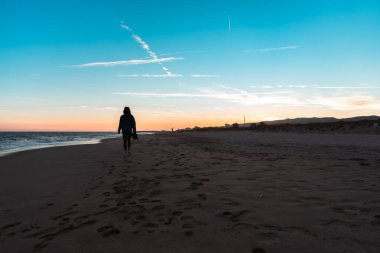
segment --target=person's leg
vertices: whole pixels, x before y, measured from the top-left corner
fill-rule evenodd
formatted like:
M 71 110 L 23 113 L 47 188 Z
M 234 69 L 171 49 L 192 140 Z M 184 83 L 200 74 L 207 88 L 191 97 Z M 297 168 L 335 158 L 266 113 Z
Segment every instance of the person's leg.
M 127 134 L 124 134 L 123 132 L 123 144 L 124 152 L 127 152 Z
M 128 150 L 130 153 L 131 143 L 131 134 L 128 134 L 127 143 L 128 141 Z

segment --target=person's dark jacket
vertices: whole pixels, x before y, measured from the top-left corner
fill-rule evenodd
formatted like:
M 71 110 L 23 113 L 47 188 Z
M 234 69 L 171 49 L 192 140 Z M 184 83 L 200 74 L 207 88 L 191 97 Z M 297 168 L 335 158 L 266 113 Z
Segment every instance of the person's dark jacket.
M 129 114 L 131 115 L 121 115 L 120 118 L 118 130 L 118 133 L 121 129 L 123 133 L 127 133 L 129 134 L 133 133 L 131 132 L 136 133 L 136 123 L 133 115 Z

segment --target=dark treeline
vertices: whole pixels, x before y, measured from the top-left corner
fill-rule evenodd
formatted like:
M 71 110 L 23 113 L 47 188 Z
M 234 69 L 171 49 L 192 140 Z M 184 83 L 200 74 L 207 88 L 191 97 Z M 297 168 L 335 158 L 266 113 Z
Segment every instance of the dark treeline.
M 180 131 L 246 131 L 269 132 L 280 132 L 317 133 L 361 133 L 376 134 L 380 134 L 380 119 L 378 120 L 365 120 L 350 122 L 345 121 L 341 121 L 325 123 L 318 123 L 296 124 L 268 124 L 264 122 L 257 123 L 245 124 L 245 126 L 242 126 L 236 123 L 233 124 L 229 127 L 195 127 L 191 129 L 189 128 Z

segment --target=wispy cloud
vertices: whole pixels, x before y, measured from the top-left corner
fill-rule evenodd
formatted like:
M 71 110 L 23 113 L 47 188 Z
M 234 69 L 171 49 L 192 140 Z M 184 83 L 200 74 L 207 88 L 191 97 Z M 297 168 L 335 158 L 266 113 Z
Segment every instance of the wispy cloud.
M 275 85 L 269 84 L 265 84 L 263 85 L 252 85 L 248 86 L 251 88 L 255 88 L 255 89 L 259 88 L 263 89 L 267 89 L 284 88 L 305 88 L 310 86 L 304 85 Z
M 380 89 L 380 86 L 376 87 L 377 86 L 315 86 L 315 88 L 320 89 Z
M 314 85 L 298 84 L 290 84 L 288 85 L 252 85 L 248 87 L 253 88 L 271 89 L 278 88 L 285 88 L 296 89 L 298 88 L 303 89 L 307 88 L 314 89 L 380 89 L 380 85 L 378 86 L 357 85 L 355 86 L 341 86 L 335 85 L 331 86 L 325 85 L 318 85 L 312 84 Z
M 225 100 L 232 103 L 238 103 L 248 105 L 262 105 L 271 104 L 299 106 L 304 105 L 295 98 L 288 96 L 282 95 L 277 93 L 269 94 L 271 93 L 264 94 L 256 93 L 248 93 L 244 92 L 240 93 L 232 93 L 220 92 L 216 93 L 214 92 L 203 90 L 202 92 L 194 93 L 147 93 L 133 92 L 129 92 L 111 93 L 117 95 L 124 95 L 140 97 L 146 97 L 169 98 L 203 98 Z
M 115 76 L 120 77 L 147 77 L 152 78 L 150 77 L 157 78 L 172 78 L 183 77 L 183 75 L 181 74 L 175 74 L 169 73 L 171 74 L 119 74 Z M 188 76 L 195 78 L 215 78 L 220 77 L 219 75 L 215 75 L 197 74 L 193 74 Z
M 173 98 L 195 98 L 216 99 L 223 100 L 227 102 L 244 104 L 245 105 L 263 105 L 286 106 L 317 107 L 326 107 L 335 110 L 363 110 L 367 109 L 380 110 L 380 101 L 373 97 L 369 96 L 359 96 L 355 95 L 349 96 L 332 96 L 328 97 L 314 96 L 308 98 L 290 91 L 257 92 L 254 93 L 222 85 L 215 85 L 219 90 L 208 88 L 198 89 L 197 92 L 187 93 L 162 93 L 140 92 L 125 92 L 111 93 L 115 95 L 125 95 L 139 97 Z
M 120 61 L 100 62 L 94 62 L 76 65 L 72 65 L 72 67 L 111 67 L 125 65 L 133 65 L 150 64 L 155 63 L 170 62 L 183 59 L 183 58 L 172 57 L 168 57 L 166 58 L 146 59 L 142 59 L 128 60 Z
M 123 75 L 125 74 L 120 74 L 115 76 L 120 77 L 140 77 L 157 78 L 171 78 L 184 77 L 180 74 L 148 74 L 129 74 Z
M 143 110 L 135 109 L 134 112 L 137 112 L 143 115 L 147 115 L 149 117 L 161 117 L 159 118 L 166 117 L 184 118 L 201 119 L 210 119 L 210 114 L 206 112 L 192 112 L 181 110 L 154 110 L 156 109 L 150 110 Z M 230 120 L 234 118 L 235 118 L 235 116 L 230 114 L 229 115 L 223 114 L 225 115 L 220 115 L 214 114 L 211 119 L 225 119 Z
M 105 107 L 96 107 L 92 108 L 95 110 L 106 111 L 111 111 L 120 110 L 120 107 L 115 107 L 107 106 Z
M 140 92 L 116 92 L 111 94 L 116 95 L 125 95 L 141 97 L 161 97 L 165 98 L 172 97 L 204 97 L 206 98 L 211 97 L 215 97 L 210 95 L 205 94 L 189 93 L 158 93 Z
M 166 53 L 158 54 L 160 56 L 175 55 L 187 54 L 196 53 L 200 53 L 205 51 L 199 50 L 188 50 L 186 51 L 182 51 L 170 52 Z
M 253 49 L 246 49 L 241 52 L 248 54 L 254 52 L 262 52 L 279 51 L 287 50 L 296 49 L 300 47 L 297 45 L 288 45 L 290 46 L 274 47 L 269 48 Z
M 111 93 L 114 95 L 124 95 L 140 97 L 146 97 L 169 98 L 208 98 L 226 100 L 230 102 L 246 104 L 266 104 L 270 103 L 275 104 L 296 104 L 296 101 L 292 101 L 292 98 L 288 95 L 292 93 L 286 91 L 272 92 L 265 92 L 253 93 L 220 84 L 216 84 L 215 86 L 218 90 L 208 88 L 198 89 L 198 91 L 193 93 L 162 93 L 140 92 L 123 92 Z M 285 93 L 287 96 L 284 97 Z
M 297 45 L 290 45 L 288 46 L 277 47 L 267 48 L 257 49 L 256 51 L 262 52 L 277 51 L 287 50 L 296 49 L 300 47 Z
M 357 96 L 353 95 L 355 96 L 332 97 L 318 97 L 312 98 L 307 101 L 309 104 L 329 107 L 338 110 L 356 110 L 369 109 L 380 110 L 380 101 L 375 99 L 374 97 L 368 96 Z
M 85 110 L 89 110 L 106 111 L 112 111 L 119 110 L 121 109 L 117 107 L 107 106 L 101 107 L 97 107 L 85 105 L 81 105 L 77 106 L 71 106 L 67 108 L 74 109 Z
M 162 61 L 158 61 L 159 59 L 156 53 L 152 51 L 150 47 L 140 36 L 133 32 L 133 31 L 129 26 L 125 25 L 123 21 L 122 20 L 121 28 L 122 28 L 130 32 L 132 32 L 132 37 L 149 55 L 152 59 L 152 60 L 156 60 L 159 65 L 160 65 L 162 69 L 166 74 L 168 76 L 173 77 L 176 75 L 171 72 L 170 73 L 169 69 L 162 64 Z M 175 57 L 171 57 L 169 58 L 173 58 Z
M 120 27 L 132 33 L 132 37 L 149 55 L 151 59 L 133 59 L 129 60 L 113 61 L 93 62 L 75 65 L 71 65 L 70 67 L 111 67 L 125 65 L 133 65 L 150 64 L 155 63 L 160 65 L 162 69 L 166 74 L 161 76 L 170 77 L 178 77 L 179 75 L 171 73 L 168 68 L 163 65 L 163 62 L 170 62 L 184 59 L 181 57 L 169 57 L 159 58 L 156 53 L 152 51 L 150 47 L 141 37 L 134 33 L 132 29 L 122 21 Z
M 220 77 L 220 75 L 212 74 L 192 74 L 189 76 L 196 78 L 209 78 Z
M 155 109 L 147 110 L 135 109 L 134 112 L 137 112 L 141 114 L 145 114 L 149 116 L 150 117 L 174 117 L 179 118 L 177 117 L 186 118 L 197 118 L 201 119 L 204 118 L 209 119 L 210 115 L 206 112 L 192 112 L 181 110 L 171 110 L 173 109 L 167 110 L 159 110 Z M 230 119 L 234 117 L 233 115 L 213 115 L 212 118 L 215 119 Z
M 291 88 L 301 88 L 302 89 L 310 87 L 314 87 L 315 86 L 305 85 L 286 85 L 286 87 Z

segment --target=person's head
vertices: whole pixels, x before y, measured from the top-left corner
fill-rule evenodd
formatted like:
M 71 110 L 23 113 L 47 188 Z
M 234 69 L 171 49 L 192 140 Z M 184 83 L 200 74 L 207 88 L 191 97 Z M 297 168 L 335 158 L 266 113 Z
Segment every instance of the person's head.
M 130 108 L 128 107 L 124 107 L 123 113 L 125 114 L 123 115 L 130 115 L 131 113 Z

